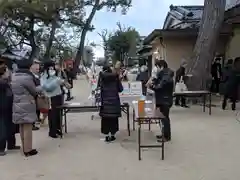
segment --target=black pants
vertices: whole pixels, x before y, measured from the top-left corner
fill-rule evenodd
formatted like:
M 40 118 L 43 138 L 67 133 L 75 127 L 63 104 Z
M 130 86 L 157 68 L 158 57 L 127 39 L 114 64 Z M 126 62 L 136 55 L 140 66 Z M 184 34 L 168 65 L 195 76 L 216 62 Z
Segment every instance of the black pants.
M 219 92 L 220 78 L 216 77 L 213 77 L 211 90 L 213 91 L 211 92 L 219 93 Z
M 70 99 L 71 97 L 71 91 L 72 90 L 68 89 L 67 94 L 67 98 Z
M 102 117 L 101 124 L 101 133 L 106 134 L 104 135 L 108 135 L 110 133 L 113 135 L 117 134 L 116 133 L 119 129 L 119 125 L 118 118 L 116 117 Z
M 63 96 L 62 94 L 60 95 L 56 95 L 58 96 L 51 97 L 51 109 L 50 109 L 48 114 L 49 124 L 48 122 L 49 126 L 49 135 L 56 135 L 59 130 L 60 130 L 61 126 L 60 121 L 61 123 L 61 116 L 60 112 L 62 112 L 57 107 L 61 106 L 63 103 Z
M 40 120 L 40 110 L 37 110 L 36 112 L 38 120 L 39 122 Z
M 145 97 L 147 94 L 147 90 L 146 83 L 143 83 L 142 81 L 142 93 Z
M 6 148 L 10 149 L 15 147 L 16 143 L 16 141 L 15 134 L 11 134 L 13 135 L 8 135 L 8 137 L 7 138 L 0 141 L 0 152 L 6 151 L 5 150 Z
M 180 105 L 180 101 L 181 102 L 181 106 L 186 106 L 186 98 L 183 96 L 176 96 L 175 103 L 175 105 Z
M 160 108 L 160 112 L 165 116 L 164 120 L 162 122 L 164 127 L 163 128 L 164 138 L 168 140 L 171 140 L 171 127 L 169 115 L 170 109 L 170 107 L 165 105 L 157 105 L 158 108 Z
M 5 150 L 6 148 L 10 149 L 14 147 L 15 147 L 16 143 L 15 132 L 16 134 L 17 127 L 11 120 L 10 116 L 9 118 L 6 118 L 5 125 L 6 130 L 6 134 L 5 138 L 0 141 L 0 150 L 1 152 Z

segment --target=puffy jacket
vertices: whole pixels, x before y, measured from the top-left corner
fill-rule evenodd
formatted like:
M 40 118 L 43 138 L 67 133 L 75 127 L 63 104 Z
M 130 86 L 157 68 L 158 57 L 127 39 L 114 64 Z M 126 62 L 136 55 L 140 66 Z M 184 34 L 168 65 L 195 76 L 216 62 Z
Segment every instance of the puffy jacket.
M 62 92 L 61 85 L 63 80 L 57 76 L 47 77 L 49 76 L 45 73 L 41 76 L 40 83 L 42 88 L 45 93 L 46 96 L 48 97 L 52 97 L 62 94 Z
M 151 88 L 155 93 L 156 105 L 157 106 L 162 105 L 166 105 L 170 107 L 172 106 L 173 102 L 173 95 L 174 83 L 173 79 L 174 73 L 171 69 L 167 68 L 165 68 L 157 74 L 157 78 L 153 79 L 153 84 Z
M 14 98 L 13 99 L 13 123 L 18 124 L 34 123 L 37 119 L 36 110 L 36 104 L 35 100 L 37 96 L 37 89 L 35 85 L 33 76 L 30 71 L 25 70 L 27 71 L 19 71 L 15 73 L 13 73 L 12 78 L 12 83 L 11 81 L 12 86 L 12 90 Z
M 123 87 L 121 83 L 117 74 L 113 73 L 104 72 L 100 74 L 99 79 L 99 86 L 101 90 L 101 103 L 100 116 L 103 117 L 121 117 L 121 112 L 119 92 L 121 92 L 123 91 Z

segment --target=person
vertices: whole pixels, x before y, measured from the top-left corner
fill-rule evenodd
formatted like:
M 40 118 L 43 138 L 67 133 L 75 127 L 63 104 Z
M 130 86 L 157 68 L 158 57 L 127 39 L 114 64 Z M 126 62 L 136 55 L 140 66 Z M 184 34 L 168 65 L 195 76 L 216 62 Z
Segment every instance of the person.
M 34 76 L 34 80 L 36 88 L 38 86 L 40 86 L 40 60 L 39 62 L 36 58 L 33 62 L 32 67 L 31 65 L 30 70 Z M 39 127 L 36 126 L 36 123 L 33 123 L 33 130 L 35 131 L 39 130 Z M 37 113 L 38 121 L 40 121 L 40 111 L 38 108 L 36 112 Z
M 226 83 L 226 87 L 225 96 L 231 100 L 232 104 L 232 109 L 233 111 L 236 110 L 236 103 L 238 99 L 239 101 L 239 94 L 240 76 L 240 57 L 236 57 L 238 58 L 235 58 L 232 70 L 231 71 L 229 74 L 229 78 Z
M 14 97 L 13 100 L 13 123 L 18 124 L 19 124 L 21 140 L 22 144 L 22 149 L 25 156 L 32 156 L 37 154 L 38 152 L 37 150 L 32 148 L 32 124 L 37 121 L 38 118 L 36 112 L 36 99 L 40 90 L 37 89 L 35 84 L 34 81 L 34 77 L 32 73 L 30 72 L 30 68 L 32 65 L 32 60 L 28 59 L 20 59 L 22 60 L 18 60 L 17 65 L 18 65 L 18 69 L 12 76 L 12 89 Z
M 74 74 L 73 69 L 69 64 L 66 69 L 64 71 L 66 75 L 68 83 L 72 86 L 70 87 L 73 87 Z M 73 99 L 73 97 L 71 95 L 71 91 L 69 88 L 67 92 L 67 97 L 66 101 L 69 101 Z
M 119 75 L 112 71 L 110 67 L 109 66 L 105 66 L 99 76 L 99 82 L 98 82 L 101 92 L 101 103 L 100 112 L 99 114 L 101 118 L 101 131 L 105 136 L 105 141 L 107 142 L 111 142 L 116 140 L 115 134 L 117 133 L 119 129 L 119 125 L 118 118 L 121 117 L 121 110 L 119 92 L 123 92 L 123 87 L 121 83 Z
M 220 62 L 221 58 L 217 57 L 211 67 L 212 83 L 212 92 L 219 93 L 219 90 L 220 80 L 222 73 L 221 71 L 222 67 L 221 69 L 221 64 Z
M 142 91 L 144 96 L 146 96 L 147 92 L 147 88 L 146 85 L 148 81 L 149 77 L 148 73 L 148 69 L 147 66 L 143 65 L 142 67 L 141 65 L 140 72 L 137 76 L 136 80 L 139 81 L 143 82 L 142 83 Z
M 148 88 L 150 84 L 151 85 L 152 84 L 152 80 L 156 78 L 157 77 L 158 69 L 156 65 L 156 63 L 160 60 L 156 59 L 155 58 L 155 63 L 154 67 L 153 67 L 151 72 L 151 76 L 146 84 L 146 85 Z
M 121 73 L 121 69 L 122 65 L 121 61 L 117 61 L 114 67 L 114 72 L 120 75 Z
M 186 78 L 185 73 L 185 68 L 187 64 L 188 63 L 184 60 L 183 59 L 179 68 L 176 72 L 175 81 L 175 83 L 179 83 L 181 80 L 185 83 Z M 181 101 L 181 107 L 188 108 L 188 106 L 186 104 L 186 98 L 183 96 L 176 96 L 175 103 L 176 106 L 179 106 L 180 104 Z
M 225 110 L 227 105 L 227 102 L 229 98 L 228 99 L 228 94 L 225 93 L 227 82 L 229 81 L 229 77 L 231 73 L 233 66 L 233 59 L 229 59 L 224 67 L 223 66 L 221 79 L 220 90 L 220 94 L 224 95 L 223 96 L 222 109 Z
M 174 83 L 173 79 L 174 73 L 171 69 L 168 68 L 168 63 L 164 60 L 160 60 L 156 62 L 157 72 L 157 76 L 152 81 L 152 85 L 151 83 L 150 87 L 155 93 L 156 108 L 159 108 L 161 113 L 165 116 L 164 120 L 162 121 L 163 125 L 163 131 L 164 137 L 160 136 L 156 136 L 159 140 L 163 138 L 164 141 L 170 141 L 171 139 L 171 128 L 169 114 L 171 106 L 172 108 L 173 100 L 173 93 Z
M 128 72 L 126 68 L 125 68 L 123 63 L 121 61 L 117 61 L 114 68 L 114 72 L 118 74 L 119 76 L 121 81 L 128 81 Z
M 19 150 L 21 146 L 16 146 L 16 137 L 15 139 L 16 127 L 12 121 L 12 117 L 13 111 L 12 113 L 13 99 L 13 95 L 8 76 L 6 76 L 7 69 L 5 59 L 1 58 L 0 61 L 0 94 L 1 98 L 0 103 L 0 149 L 0 156 L 2 156 L 6 155 L 6 153 L 5 149 L 12 150 Z
M 63 71 L 59 63 L 57 62 L 55 62 L 55 68 L 57 76 L 65 81 L 67 81 L 67 76 L 64 70 Z M 66 93 L 67 95 L 67 89 L 63 86 L 65 85 L 61 85 L 61 88 L 63 97 L 63 99 Z
M 123 81 L 128 81 L 128 72 L 126 68 L 125 69 L 123 65 L 120 70 L 120 79 Z
M 46 96 L 50 99 L 51 105 L 51 109 L 50 109 L 48 114 L 49 126 L 49 136 L 53 138 L 57 138 L 62 135 L 61 128 L 61 120 L 60 111 L 57 107 L 62 105 L 64 101 L 61 86 L 65 85 L 64 79 L 63 79 L 57 75 L 57 71 L 55 67 L 55 63 L 51 61 L 47 62 L 45 62 L 44 67 L 44 71 L 40 79 L 41 86 Z

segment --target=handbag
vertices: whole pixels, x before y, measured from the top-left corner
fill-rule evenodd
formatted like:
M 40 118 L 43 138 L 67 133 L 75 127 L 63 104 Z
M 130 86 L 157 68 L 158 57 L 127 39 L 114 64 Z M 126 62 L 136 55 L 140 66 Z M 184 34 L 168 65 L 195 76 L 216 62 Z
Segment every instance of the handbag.
M 38 96 L 36 101 L 37 105 L 37 109 L 42 113 L 48 113 L 49 109 L 50 109 L 50 105 L 49 98 L 48 98 L 44 96 Z
M 175 87 L 175 91 L 176 93 L 186 91 L 188 90 L 186 84 L 184 82 L 182 76 L 180 80 L 180 81 L 176 83 Z

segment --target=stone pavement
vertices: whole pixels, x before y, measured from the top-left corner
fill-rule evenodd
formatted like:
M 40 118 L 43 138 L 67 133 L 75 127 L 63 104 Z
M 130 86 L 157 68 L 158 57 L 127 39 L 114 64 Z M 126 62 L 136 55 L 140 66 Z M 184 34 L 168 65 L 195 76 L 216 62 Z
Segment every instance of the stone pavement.
M 68 117 L 68 123 L 69 133 L 62 139 L 50 139 L 47 135 L 48 130 L 46 126 L 37 132 L 34 132 L 34 145 L 39 151 L 39 155 L 33 157 L 25 158 L 18 152 L 11 152 L 6 156 L 0 158 L 0 180 L 55 180 L 59 179 L 72 180 L 148 180 L 222 180 L 240 180 L 240 139 L 240 125 L 235 119 L 234 113 L 217 109 L 213 109 L 212 117 L 201 111 L 201 107 L 192 107 L 189 109 L 178 108 L 174 107 L 171 112 L 172 128 L 172 142 L 166 144 L 165 161 L 160 160 L 160 150 L 156 149 L 145 150 L 142 154 L 142 161 L 138 161 L 137 150 L 137 136 L 135 131 L 130 138 L 127 136 L 126 127 L 126 120 L 120 120 L 121 130 L 117 136 L 118 140 L 114 143 L 108 144 L 101 140 L 100 127 L 100 121 L 98 117 L 92 121 L 90 119 L 91 113 L 79 114 L 70 114 Z M 76 82 L 74 91 L 75 101 L 86 101 L 89 94 L 88 84 L 81 79 Z M 152 132 L 145 131 L 143 135 L 144 142 L 154 142 L 154 134 L 158 132 L 158 126 L 152 125 Z

